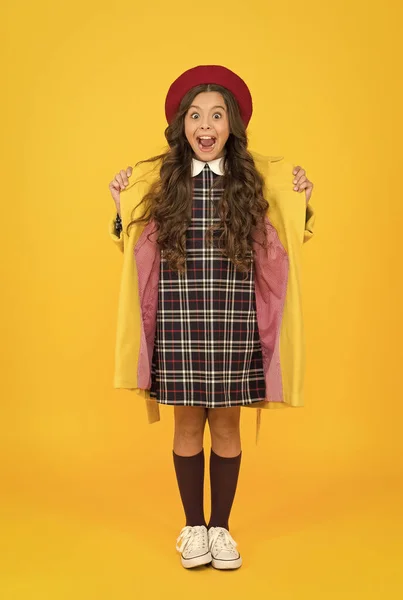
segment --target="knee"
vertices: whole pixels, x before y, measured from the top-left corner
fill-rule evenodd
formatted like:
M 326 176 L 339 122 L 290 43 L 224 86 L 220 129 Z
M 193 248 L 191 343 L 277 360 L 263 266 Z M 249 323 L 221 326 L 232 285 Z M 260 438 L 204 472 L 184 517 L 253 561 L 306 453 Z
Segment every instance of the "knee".
M 210 427 L 211 440 L 212 444 L 212 450 L 219 455 L 225 457 L 231 457 L 239 455 L 241 448 L 241 441 L 239 423 L 235 423 L 232 421 L 225 423 L 213 421 L 209 423 Z
M 214 441 L 220 443 L 220 445 L 225 445 L 229 444 L 240 437 L 240 430 L 239 423 L 231 421 L 227 422 L 223 421 L 210 421 L 209 423 L 211 436 Z
M 185 410 L 182 408 L 181 410 L 177 409 L 175 413 L 174 445 L 176 448 L 189 449 L 201 448 L 203 445 L 203 441 L 206 418 L 205 412 L 203 411 L 192 409 Z
M 180 422 L 175 424 L 175 436 L 179 439 L 185 442 L 192 442 L 203 438 L 204 429 L 200 423 L 196 422 Z

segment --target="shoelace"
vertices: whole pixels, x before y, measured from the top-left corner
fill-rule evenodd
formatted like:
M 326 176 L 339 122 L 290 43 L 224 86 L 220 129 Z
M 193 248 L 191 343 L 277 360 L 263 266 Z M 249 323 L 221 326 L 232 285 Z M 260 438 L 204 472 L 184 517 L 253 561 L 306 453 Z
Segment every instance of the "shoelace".
M 211 549 L 215 544 L 215 548 L 218 552 L 223 549 L 228 550 L 234 552 L 238 552 L 234 549 L 237 547 L 237 544 L 230 534 L 225 528 L 219 527 L 209 529 L 209 545 Z
M 179 536 L 176 542 L 176 548 L 180 553 L 186 548 L 188 544 L 194 544 L 198 547 L 206 547 L 206 538 L 203 526 L 185 526 L 181 531 Z M 181 540 L 181 546 L 178 545 Z

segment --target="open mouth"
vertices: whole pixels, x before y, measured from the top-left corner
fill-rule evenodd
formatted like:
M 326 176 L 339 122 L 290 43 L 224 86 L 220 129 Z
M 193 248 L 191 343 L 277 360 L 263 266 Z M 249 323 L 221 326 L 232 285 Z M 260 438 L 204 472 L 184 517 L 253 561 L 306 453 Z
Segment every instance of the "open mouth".
M 216 138 L 212 136 L 199 136 L 201 137 L 197 137 L 198 146 L 200 151 L 203 152 L 210 152 L 214 150 L 216 143 Z

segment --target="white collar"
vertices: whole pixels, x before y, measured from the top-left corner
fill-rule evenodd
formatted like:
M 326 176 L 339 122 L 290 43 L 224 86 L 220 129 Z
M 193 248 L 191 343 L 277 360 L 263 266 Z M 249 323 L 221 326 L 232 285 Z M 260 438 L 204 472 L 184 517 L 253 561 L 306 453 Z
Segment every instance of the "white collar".
M 223 166 L 223 157 L 214 160 L 206 163 L 198 160 L 194 158 L 192 160 L 192 177 L 199 175 L 204 168 L 205 164 L 208 164 L 210 168 L 215 174 L 220 175 L 224 175 Z

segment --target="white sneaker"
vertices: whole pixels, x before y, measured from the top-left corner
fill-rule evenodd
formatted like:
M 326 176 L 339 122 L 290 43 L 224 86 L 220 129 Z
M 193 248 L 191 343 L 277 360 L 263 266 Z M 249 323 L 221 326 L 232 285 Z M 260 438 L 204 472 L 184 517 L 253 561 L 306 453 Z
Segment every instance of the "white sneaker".
M 181 554 L 181 559 L 182 565 L 186 568 L 190 568 L 210 563 L 212 559 L 208 544 L 208 535 L 207 528 L 203 525 L 199 526 L 186 526 L 182 529 L 178 538 L 177 539 L 176 548 Z M 181 540 L 181 546 L 178 545 Z
M 230 534 L 228 530 L 222 527 L 211 527 L 208 531 L 209 548 L 212 556 L 212 567 L 219 569 L 232 569 L 239 568 L 242 563 L 242 559 L 239 553 L 236 549 L 237 544 Z

